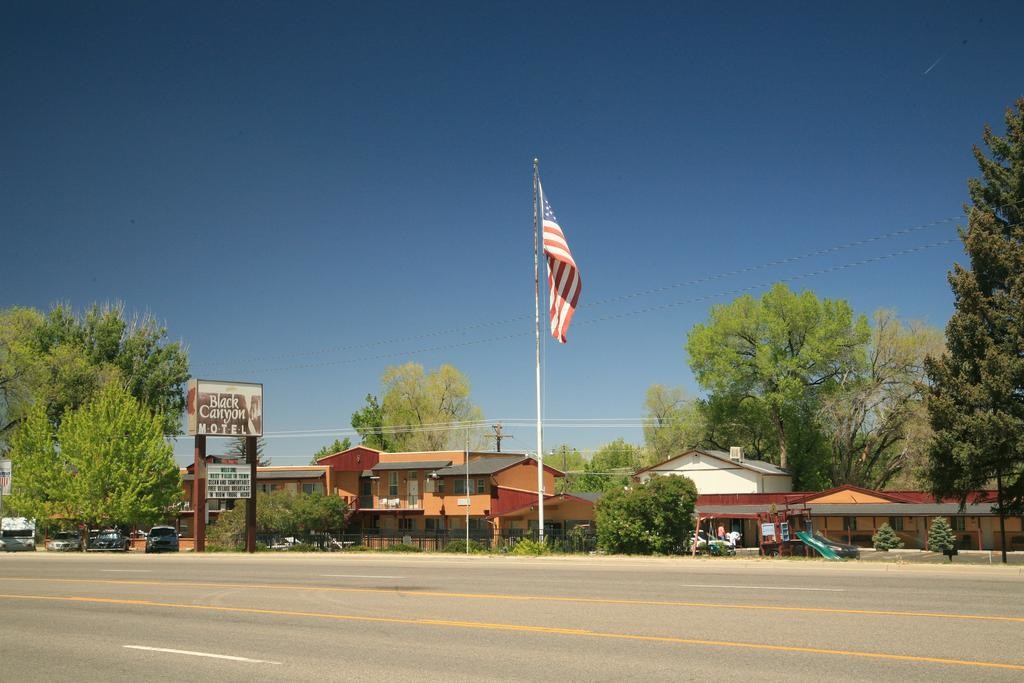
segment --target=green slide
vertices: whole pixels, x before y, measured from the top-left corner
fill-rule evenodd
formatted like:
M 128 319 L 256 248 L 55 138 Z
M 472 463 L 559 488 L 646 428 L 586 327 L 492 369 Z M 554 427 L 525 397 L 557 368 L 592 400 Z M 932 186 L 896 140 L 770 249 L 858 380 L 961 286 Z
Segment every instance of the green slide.
M 839 556 L 827 546 L 812 536 L 808 532 L 802 531 L 798 531 L 797 536 L 805 545 L 814 549 L 824 558 L 830 560 L 842 560 Z

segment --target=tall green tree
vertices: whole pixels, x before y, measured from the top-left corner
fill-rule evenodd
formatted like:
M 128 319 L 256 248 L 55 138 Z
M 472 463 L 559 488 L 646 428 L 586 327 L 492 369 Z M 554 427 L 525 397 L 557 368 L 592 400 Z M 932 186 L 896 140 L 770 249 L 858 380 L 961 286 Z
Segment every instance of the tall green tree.
M 643 451 L 637 446 L 628 443 L 621 437 L 597 450 L 589 462 L 585 463 L 583 472 L 573 477 L 573 490 L 580 492 L 603 492 L 615 490 L 621 490 L 629 485 L 631 476 L 634 472 L 647 464 Z
M 150 316 L 126 317 L 123 305 L 94 305 L 79 316 L 67 305 L 57 305 L 44 316 L 30 309 L 10 309 L 0 314 L 0 440 L 13 431 L 27 413 L 27 406 L 39 402 L 43 403 L 52 422 L 58 426 L 66 411 L 76 409 L 90 400 L 108 383 L 117 382 L 164 421 L 163 432 L 168 435 L 181 434 L 181 416 L 185 403 L 185 384 L 189 376 L 187 354 L 179 342 L 166 342 L 166 330 Z
M 859 368 L 864 362 L 864 346 L 870 333 L 866 318 L 854 315 L 847 301 L 819 299 L 811 292 L 794 293 L 783 283 L 774 286 L 758 300 L 746 294 L 729 304 L 713 307 L 708 324 L 698 324 L 690 332 L 687 345 L 691 368 L 704 389 L 734 405 L 750 402 L 766 416 L 774 437 L 773 458 L 781 468 L 789 468 L 789 436 L 797 429 L 810 396 L 830 388 L 841 375 Z
M 166 519 L 173 514 L 182 498 L 180 475 L 173 457 L 173 446 L 164 439 L 162 416 L 152 413 L 117 383 L 107 383 L 96 396 L 80 408 L 66 411 L 53 441 L 42 406 L 31 413 L 23 430 L 15 437 L 11 453 L 12 465 L 17 468 L 19 493 L 11 502 L 22 512 L 71 520 L 90 526 L 136 525 L 147 526 Z
M 941 353 L 944 344 L 940 330 L 917 323 L 902 325 L 891 311 L 882 310 L 875 313 L 867 350 L 867 362 L 859 371 L 846 373 L 838 377 L 834 389 L 821 397 L 817 418 L 827 442 L 830 454 L 827 474 L 831 485 L 849 484 L 874 489 L 884 488 L 906 470 L 915 470 L 923 463 L 930 434 L 924 400 L 924 359 L 929 354 Z
M 10 436 L 17 425 L 27 418 L 29 412 L 34 404 L 33 399 L 45 386 L 45 367 L 36 345 L 37 334 L 43 323 L 43 315 L 34 309 L 15 307 L 0 311 L 0 453 L 6 451 Z
M 552 450 L 544 459 L 546 465 L 555 467 L 566 475 L 555 480 L 555 493 L 559 494 L 572 492 L 580 490 L 575 487 L 575 480 L 584 470 L 587 460 L 580 451 L 568 444 L 563 443 Z
M 245 446 L 247 437 L 242 436 L 229 439 L 225 454 L 244 463 L 247 456 Z M 256 453 L 257 465 L 260 467 L 266 467 L 271 465 L 271 458 L 264 454 L 265 439 L 261 436 L 256 440 Z
M 67 465 L 59 455 L 53 426 L 47 415 L 44 404 L 37 404 L 27 414 L 20 428 L 12 436 L 10 454 L 15 474 L 10 494 L 4 498 L 5 509 L 36 520 L 44 529 L 47 525 L 46 521 L 64 515 L 68 481 Z
M 350 437 L 345 437 L 343 440 L 335 439 L 332 444 L 326 445 L 317 450 L 312 457 L 310 464 L 314 465 L 318 464 L 319 459 L 324 457 L 350 449 L 352 445 Z
M 379 404 L 373 395 L 367 395 L 367 407 L 353 414 L 353 426 L 363 437 L 363 445 L 398 451 L 426 451 L 463 447 L 468 436 L 472 444 L 481 441 L 482 412 L 469 401 L 470 386 L 467 378 L 454 366 L 444 365 L 428 374 L 420 364 L 408 363 L 387 368 L 382 376 L 383 398 Z
M 693 532 L 693 514 L 698 492 L 692 480 L 681 476 L 654 476 L 645 483 L 626 490 L 620 489 L 609 491 L 597 503 L 595 511 L 599 546 L 609 552 L 632 554 L 675 554 L 683 552 L 686 540 Z
M 664 385 L 656 384 L 648 388 L 645 399 L 646 419 L 643 431 L 650 464 L 664 461 L 701 444 L 705 428 L 704 418 L 698 402 L 687 398 L 682 387 L 668 387 Z
M 947 352 L 925 361 L 931 389 L 927 408 L 935 435 L 931 445 L 928 477 L 935 496 L 956 496 L 964 503 L 972 491 L 996 484 L 1000 492 L 997 507 L 1001 517 L 1024 512 L 1024 97 L 1005 113 L 1006 132 L 1000 137 L 986 125 L 982 137 L 989 154 L 976 145 L 973 151 L 982 175 L 967 181 L 971 203 L 967 208 L 968 226 L 959 230 L 969 261 L 968 269 L 956 263 L 948 276 L 954 297 L 954 312 L 946 327 Z
M 367 405 L 352 414 L 351 425 L 361 437 L 362 445 L 382 451 L 397 450 L 392 448 L 390 436 L 384 429 L 384 412 L 377 396 L 372 394 L 367 394 L 365 400 Z

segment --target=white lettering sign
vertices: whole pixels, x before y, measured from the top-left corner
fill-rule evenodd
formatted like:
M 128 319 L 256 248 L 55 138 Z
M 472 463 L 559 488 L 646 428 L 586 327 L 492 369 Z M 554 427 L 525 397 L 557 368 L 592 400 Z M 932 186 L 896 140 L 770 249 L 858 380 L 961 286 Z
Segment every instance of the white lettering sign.
M 251 497 L 251 483 L 250 470 L 249 466 L 229 465 L 219 465 L 209 464 L 207 468 L 207 488 L 206 498 L 211 499 L 246 499 Z

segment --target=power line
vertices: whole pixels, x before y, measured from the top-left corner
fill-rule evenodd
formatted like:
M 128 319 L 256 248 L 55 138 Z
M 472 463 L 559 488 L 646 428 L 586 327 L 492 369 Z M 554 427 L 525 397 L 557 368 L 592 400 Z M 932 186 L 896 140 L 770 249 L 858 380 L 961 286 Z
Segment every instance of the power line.
M 778 282 L 793 282 L 914 254 L 955 243 L 960 238 L 950 238 L 944 240 L 899 250 L 850 262 L 747 286 L 730 289 L 678 301 L 590 319 L 575 318 L 574 323 L 576 327 L 606 322 L 669 309 L 729 296 L 733 296 L 759 290 Z M 358 357 L 313 363 L 304 363 L 265 368 L 249 368 L 250 372 L 274 372 L 325 367 L 398 358 L 510 340 L 534 334 L 533 329 L 523 331 L 412 350 L 398 351 Z M 428 336 L 436 336 L 441 333 L 433 333 Z
M 929 222 L 795 255 L 672 284 L 579 304 L 578 309 L 587 309 L 706 283 L 789 264 L 911 234 L 938 226 L 950 224 L 965 217 L 961 214 L 957 216 L 941 218 Z M 463 326 L 382 339 L 363 343 L 329 347 L 308 351 L 302 351 L 255 357 L 240 361 L 229 360 L 209 362 L 197 365 L 198 369 L 247 364 L 258 362 L 307 357 L 373 348 L 385 345 L 421 340 L 498 327 L 530 319 L 530 314 L 496 320 L 482 321 Z M 521 336 L 517 334 L 493 339 L 500 339 Z M 301 365 L 296 367 L 316 367 L 316 365 Z M 369 359 L 377 359 L 382 356 L 376 356 Z M 458 343 L 450 348 L 463 345 Z

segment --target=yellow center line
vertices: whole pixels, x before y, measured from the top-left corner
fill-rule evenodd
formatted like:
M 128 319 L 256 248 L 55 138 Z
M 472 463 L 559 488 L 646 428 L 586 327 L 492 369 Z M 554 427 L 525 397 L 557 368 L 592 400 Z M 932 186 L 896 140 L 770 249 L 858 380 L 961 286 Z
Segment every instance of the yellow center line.
M 748 649 L 753 650 L 864 658 L 882 660 L 1024 671 L 1024 665 L 976 660 L 966 660 L 872 652 L 740 642 L 605 632 L 578 629 L 451 620 L 360 616 L 313 612 L 157 602 L 153 601 L 71 596 L 53 596 L 0 594 L 0 599 L 54 601 L 209 611 L 323 619 L 343 621 L 385 623 L 422 626 L 436 626 L 471 629 L 480 629 L 551 634 L 580 637 L 612 639 Z
M 1024 617 L 887 610 L 870 610 L 839 608 L 766 605 L 654 600 L 521 595 L 428 591 L 327 586 L 309 586 L 282 584 L 256 584 L 203 582 L 139 580 L 47 578 L 31 577 L 4 577 L 4 581 L 93 584 L 134 585 L 169 587 L 224 588 L 263 590 L 267 589 L 312 592 L 365 593 L 374 594 L 399 594 L 405 597 L 423 597 L 535 602 L 547 602 L 636 606 L 652 606 L 752 610 L 793 613 L 806 613 L 925 618 L 1024 623 Z

